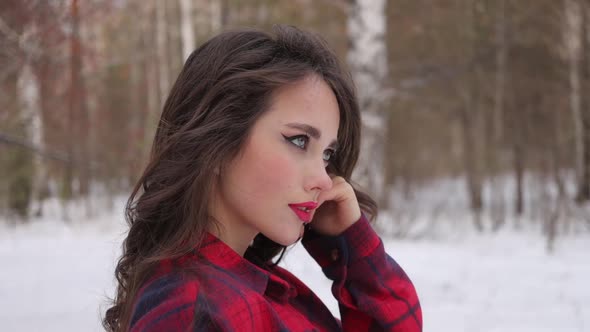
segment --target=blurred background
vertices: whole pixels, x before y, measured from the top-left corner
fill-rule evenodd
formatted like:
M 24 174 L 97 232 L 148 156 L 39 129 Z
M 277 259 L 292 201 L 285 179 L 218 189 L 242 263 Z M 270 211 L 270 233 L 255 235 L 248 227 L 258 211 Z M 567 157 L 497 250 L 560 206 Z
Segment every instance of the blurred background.
M 123 203 L 147 160 L 161 108 L 183 64 L 191 51 L 220 31 L 240 27 L 255 27 L 267 30 L 279 22 L 322 34 L 354 76 L 363 115 L 363 149 L 354 179 L 377 199 L 381 213 L 375 225 L 390 251 L 415 282 L 423 303 L 425 331 L 590 331 L 590 258 L 590 89 L 590 0 L 349 0 L 0 0 L 0 262 L 0 317 L 13 330 L 98 330 L 106 298 L 113 295 L 113 269 L 124 234 Z M 286 264 L 313 287 L 337 315 L 337 305 L 330 302 L 329 285 L 297 246 Z

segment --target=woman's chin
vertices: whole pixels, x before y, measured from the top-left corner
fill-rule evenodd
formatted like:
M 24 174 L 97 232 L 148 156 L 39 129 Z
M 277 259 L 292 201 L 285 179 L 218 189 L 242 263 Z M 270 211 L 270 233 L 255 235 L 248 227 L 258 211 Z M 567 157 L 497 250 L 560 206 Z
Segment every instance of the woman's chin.
M 273 241 L 281 245 L 285 246 L 289 246 L 294 244 L 300 240 L 302 238 L 303 234 L 303 227 L 301 232 L 289 232 L 289 234 L 280 234 L 282 235 L 275 238 L 271 238 Z

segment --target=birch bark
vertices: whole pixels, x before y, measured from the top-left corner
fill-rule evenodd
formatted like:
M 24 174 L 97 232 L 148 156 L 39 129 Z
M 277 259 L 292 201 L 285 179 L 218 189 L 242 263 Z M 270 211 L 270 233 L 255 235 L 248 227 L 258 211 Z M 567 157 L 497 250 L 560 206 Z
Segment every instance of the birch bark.
M 363 134 L 359 162 L 355 172 L 356 180 L 379 202 L 384 202 L 384 160 L 383 156 L 385 131 L 387 120 L 387 113 L 383 106 L 392 95 L 385 87 L 388 71 L 387 52 L 385 35 L 386 31 L 386 0 L 353 0 L 350 5 L 347 25 L 350 44 L 348 55 L 348 62 L 355 80 L 362 117 Z

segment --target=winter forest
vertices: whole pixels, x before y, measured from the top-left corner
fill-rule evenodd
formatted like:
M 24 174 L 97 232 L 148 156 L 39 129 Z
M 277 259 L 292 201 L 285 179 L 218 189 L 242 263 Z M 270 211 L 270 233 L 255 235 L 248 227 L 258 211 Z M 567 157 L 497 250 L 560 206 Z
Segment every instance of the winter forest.
M 186 58 L 196 47 L 220 31 L 238 27 L 270 28 L 274 23 L 290 24 L 322 34 L 354 76 L 363 118 L 363 147 L 354 180 L 378 201 L 380 214 L 374 226 L 383 238 L 389 253 L 402 265 L 416 285 L 423 306 L 425 331 L 590 331 L 590 260 L 587 255 L 590 243 L 590 0 L 143 0 L 0 0 L 0 262 L 0 318 L 10 331 L 47 330 L 101 330 L 99 321 L 106 299 L 113 295 L 113 271 L 125 230 L 123 204 L 147 160 L 162 105 Z M 295 246 L 284 264 L 313 288 L 338 316 L 338 308 L 330 294 L 330 283 L 299 246 Z

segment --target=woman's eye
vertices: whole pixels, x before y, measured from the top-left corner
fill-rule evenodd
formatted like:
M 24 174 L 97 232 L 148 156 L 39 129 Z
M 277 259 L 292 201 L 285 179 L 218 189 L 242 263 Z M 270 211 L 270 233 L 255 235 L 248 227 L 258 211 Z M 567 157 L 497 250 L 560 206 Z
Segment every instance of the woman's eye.
M 325 150 L 323 154 L 323 159 L 325 162 L 329 162 L 334 155 L 335 151 L 330 149 L 329 150 Z
M 283 134 L 284 139 L 288 141 L 299 149 L 306 150 L 310 139 L 307 135 L 299 135 L 288 137 L 284 135 Z M 332 149 L 328 149 L 323 151 L 322 159 L 323 159 L 325 163 L 329 163 L 330 161 L 333 157 L 335 153 L 336 152 Z
M 285 137 L 286 139 L 296 146 L 301 149 L 306 149 L 308 141 L 309 141 L 309 137 L 308 137 L 304 135 L 300 135 L 296 136 L 290 137 Z

